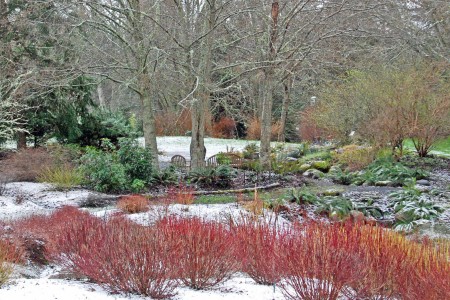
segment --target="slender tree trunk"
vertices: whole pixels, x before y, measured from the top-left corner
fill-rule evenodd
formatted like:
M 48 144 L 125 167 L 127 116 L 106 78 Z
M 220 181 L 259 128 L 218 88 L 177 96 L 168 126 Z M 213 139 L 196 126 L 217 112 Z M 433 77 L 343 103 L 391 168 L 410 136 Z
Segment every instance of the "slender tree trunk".
M 262 168 L 266 169 L 270 169 L 270 145 L 271 135 L 272 113 L 275 67 L 273 62 L 276 58 L 277 55 L 275 45 L 277 38 L 277 32 L 279 9 L 279 5 L 277 1 L 272 2 L 272 8 L 271 12 L 272 22 L 270 31 L 270 35 L 268 59 L 270 65 L 264 70 L 265 76 L 265 90 L 263 99 L 261 121 L 261 130 L 260 153 L 260 163 Z
M 212 62 L 212 47 L 214 42 L 213 35 L 210 31 L 214 28 L 216 20 L 216 0 L 210 0 L 208 3 L 208 16 L 205 21 L 205 31 L 210 33 L 203 39 L 202 46 L 201 61 L 199 67 L 198 89 L 194 94 L 194 98 L 192 104 L 192 109 L 191 113 L 192 117 L 192 134 L 190 147 L 191 165 L 192 168 L 196 168 L 203 167 L 205 163 L 206 149 L 204 145 L 205 128 L 206 120 L 206 113 L 209 105 Z
M 191 118 L 192 116 L 192 132 L 190 148 L 191 166 L 193 168 L 200 168 L 204 166 L 206 153 L 206 149 L 204 145 L 205 125 L 205 117 L 209 95 L 205 90 L 203 93 L 199 94 L 197 98 L 193 100 L 192 107 Z
M 284 87 L 284 91 L 282 107 L 280 122 L 280 131 L 278 137 L 278 142 L 285 142 L 285 137 L 286 125 L 289 108 L 289 107 L 291 100 L 291 89 L 292 81 L 291 76 L 288 76 L 288 77 L 285 82 L 283 82 Z
M 106 103 L 104 94 L 103 90 L 102 83 L 101 83 L 97 85 L 97 92 L 99 101 L 99 105 L 103 110 L 106 106 Z
M 145 143 L 145 147 L 150 150 L 153 155 L 153 165 L 156 170 L 159 170 L 158 155 L 157 143 L 156 136 L 155 119 L 153 109 L 153 100 L 151 96 L 151 82 L 148 74 L 144 73 L 140 75 L 139 81 L 139 85 L 142 89 L 140 95 L 141 104 L 143 109 L 142 113 L 143 121 L 143 127 Z

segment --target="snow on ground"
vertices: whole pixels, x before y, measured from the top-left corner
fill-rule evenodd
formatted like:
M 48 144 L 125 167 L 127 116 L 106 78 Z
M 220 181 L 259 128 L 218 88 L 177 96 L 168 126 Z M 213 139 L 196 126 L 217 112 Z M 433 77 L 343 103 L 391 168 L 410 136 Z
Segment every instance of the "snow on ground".
M 3 196 L 0 196 L 0 220 L 8 220 L 21 218 L 33 214 L 45 214 L 50 212 L 65 205 L 76 205 L 87 198 L 90 195 L 95 194 L 94 192 L 82 189 L 69 191 L 65 192 L 61 191 L 56 191 L 50 184 L 26 182 L 15 182 L 6 184 Z
M 53 279 L 45 278 L 29 279 L 22 278 L 14 280 L 13 282 L 0 289 L 0 299 L 23 300 L 85 300 L 139 300 L 150 299 L 147 297 L 136 295 L 117 295 L 109 293 L 99 285 L 87 282 L 61 279 Z M 200 291 L 184 287 L 178 289 L 178 295 L 173 298 L 175 300 L 233 300 L 237 299 L 242 300 L 280 300 L 284 298 L 280 290 L 271 286 L 258 285 L 251 279 L 242 275 L 233 278 L 213 289 Z

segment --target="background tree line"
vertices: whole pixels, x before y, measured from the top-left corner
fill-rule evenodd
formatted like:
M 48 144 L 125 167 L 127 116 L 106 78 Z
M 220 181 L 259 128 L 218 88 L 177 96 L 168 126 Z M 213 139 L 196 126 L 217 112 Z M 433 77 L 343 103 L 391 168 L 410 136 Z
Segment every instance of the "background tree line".
M 414 141 L 427 148 L 432 139 L 449 133 L 448 77 L 450 58 L 450 5 L 445 1 L 419 0 L 406 1 L 388 0 L 365 1 L 347 0 L 289 0 L 285 1 L 241 0 L 70 0 L 46 1 L 0 0 L 0 139 L 18 136 L 22 147 L 28 134 L 36 141 L 56 135 L 61 141 L 94 144 L 102 137 L 116 137 L 124 135 L 134 125 L 126 120 L 134 113 L 141 124 L 147 148 L 157 154 L 156 134 L 190 133 L 192 166 L 202 166 L 205 155 L 203 138 L 207 135 L 229 136 L 246 134 L 261 140 L 261 164 L 269 166 L 270 140 L 292 140 L 303 138 L 298 132 L 312 125 L 320 129 L 322 135 L 342 139 L 354 130 L 364 139 L 395 146 L 405 137 L 421 137 Z M 316 97 L 318 104 L 311 108 L 310 97 Z M 152 156 L 157 167 L 157 155 Z M 394 119 L 399 124 L 390 126 Z

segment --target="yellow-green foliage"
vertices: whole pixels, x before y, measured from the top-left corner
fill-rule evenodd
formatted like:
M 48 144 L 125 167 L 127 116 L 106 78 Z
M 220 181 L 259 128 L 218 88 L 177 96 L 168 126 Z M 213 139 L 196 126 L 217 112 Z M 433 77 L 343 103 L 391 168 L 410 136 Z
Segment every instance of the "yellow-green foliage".
M 81 184 L 83 177 L 81 172 L 75 168 L 71 166 L 67 165 L 59 165 L 57 166 L 47 167 L 43 169 L 40 173 L 37 178 L 39 182 L 44 182 L 51 183 L 55 185 L 57 189 L 67 190 Z
M 376 151 L 371 147 L 366 147 L 355 145 L 349 145 L 342 148 L 341 151 L 334 152 L 334 158 L 338 163 L 343 165 L 352 171 L 356 170 L 360 170 L 372 163 L 375 158 Z

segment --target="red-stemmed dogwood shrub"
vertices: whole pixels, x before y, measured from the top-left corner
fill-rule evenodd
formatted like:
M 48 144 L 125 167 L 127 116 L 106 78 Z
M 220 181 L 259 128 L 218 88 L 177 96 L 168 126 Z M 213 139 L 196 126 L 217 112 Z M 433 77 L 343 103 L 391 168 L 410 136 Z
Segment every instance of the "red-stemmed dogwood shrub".
M 360 224 L 336 224 L 308 223 L 296 227 L 286 246 L 280 265 L 286 271 L 280 284 L 283 292 L 287 299 L 337 299 L 343 295 L 348 299 L 448 299 L 450 294 L 450 275 L 449 250 L 448 245 L 431 246 L 426 243 L 416 243 L 397 233 L 379 227 L 367 226 Z
M 280 284 L 283 293 L 287 299 L 295 299 L 316 300 L 327 299 L 331 300 L 338 299 L 344 287 L 351 282 L 359 275 L 360 271 L 354 268 L 354 262 L 359 259 L 358 254 L 351 251 L 346 251 L 344 245 L 348 242 L 343 237 L 338 227 L 317 223 L 306 223 L 308 224 L 296 227 L 286 244 L 285 251 L 280 263 L 280 267 L 285 270 L 284 277 Z
M 122 217 L 116 217 L 107 221 L 97 222 L 93 220 L 89 220 L 66 230 L 65 234 L 59 237 L 58 242 L 61 251 L 56 258 L 58 262 L 89 278 L 115 293 L 121 292 L 142 294 L 157 299 L 169 298 L 174 296 L 178 283 L 174 278 L 174 269 L 177 263 L 176 256 L 171 254 L 178 253 L 178 249 L 173 248 L 174 244 L 169 244 L 162 232 L 150 227 L 146 227 L 133 223 Z
M 260 219 L 242 218 L 237 225 L 233 227 L 236 233 L 237 250 L 236 255 L 240 259 L 242 271 L 248 275 L 259 284 L 271 285 L 280 281 L 282 274 L 282 270 L 278 269 L 281 256 L 284 250 L 285 243 L 290 232 L 289 228 L 279 228 L 272 222 Z
M 52 252 L 57 251 L 55 243 L 59 236 L 65 232 L 67 228 L 83 222 L 88 219 L 97 219 L 87 212 L 79 210 L 78 208 L 71 206 L 65 206 L 48 215 L 34 215 L 27 218 L 15 221 L 11 223 L 12 232 L 11 237 L 16 245 L 22 249 L 25 258 L 35 263 L 44 264 L 48 263 L 48 257 Z
M 239 262 L 235 255 L 235 245 L 233 233 L 221 223 L 210 221 L 205 221 L 198 218 L 189 218 L 167 217 L 158 222 L 156 226 L 158 232 L 162 232 L 173 248 L 179 249 L 179 252 L 175 256 L 177 260 L 177 272 L 175 275 L 183 284 L 194 289 L 203 289 L 214 286 L 224 281 L 239 269 Z

